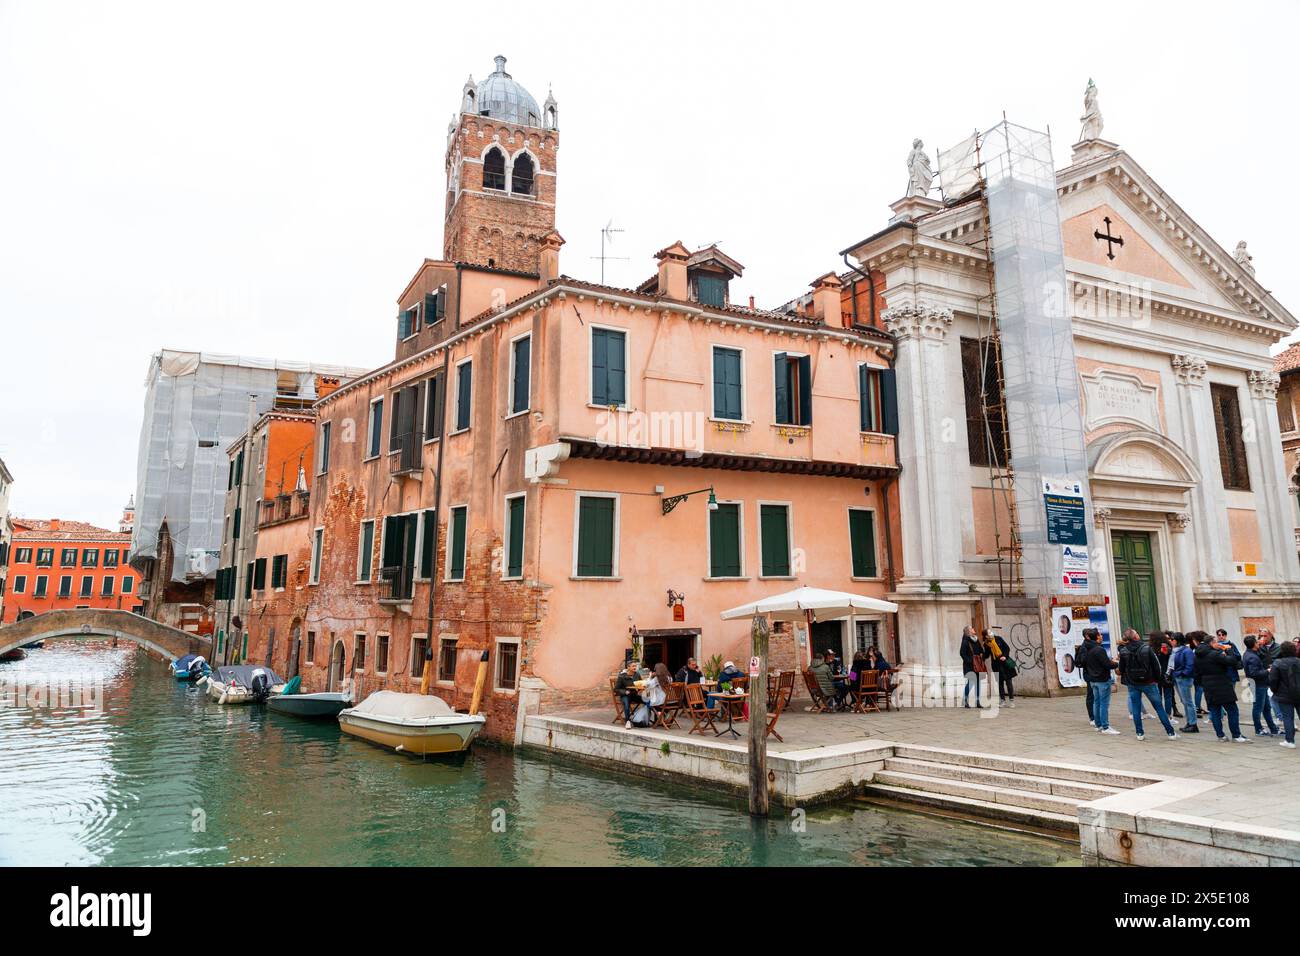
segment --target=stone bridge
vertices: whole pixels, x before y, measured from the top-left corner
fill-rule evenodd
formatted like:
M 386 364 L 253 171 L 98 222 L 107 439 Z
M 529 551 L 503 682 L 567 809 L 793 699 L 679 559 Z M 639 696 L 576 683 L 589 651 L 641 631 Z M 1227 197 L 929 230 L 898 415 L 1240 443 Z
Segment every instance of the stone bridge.
M 0 627 L 0 654 L 36 641 L 57 638 L 110 638 L 131 641 L 169 662 L 190 653 L 210 654 L 210 641 L 128 611 L 111 609 L 61 609 L 51 611 Z

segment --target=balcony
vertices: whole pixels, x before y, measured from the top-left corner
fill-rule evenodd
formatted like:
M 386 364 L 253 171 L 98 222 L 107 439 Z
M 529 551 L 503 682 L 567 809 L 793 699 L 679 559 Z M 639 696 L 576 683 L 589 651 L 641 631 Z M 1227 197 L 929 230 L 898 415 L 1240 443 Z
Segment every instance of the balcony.
M 420 434 L 412 431 L 394 437 L 390 442 L 390 453 L 388 457 L 390 473 L 393 477 L 407 478 L 421 482 L 423 475 L 423 453 L 424 449 Z
M 305 517 L 309 514 L 310 492 L 294 492 L 290 494 L 282 494 L 264 501 L 257 526 L 262 527 Z

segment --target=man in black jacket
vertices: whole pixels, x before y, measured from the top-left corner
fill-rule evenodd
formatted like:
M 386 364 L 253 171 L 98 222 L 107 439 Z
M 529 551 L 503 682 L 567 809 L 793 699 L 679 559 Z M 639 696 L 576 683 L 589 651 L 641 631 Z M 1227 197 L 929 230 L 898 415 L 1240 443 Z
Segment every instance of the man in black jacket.
M 1119 732 L 1110 727 L 1108 717 L 1110 699 L 1113 683 L 1111 673 L 1119 664 L 1110 657 L 1100 640 L 1100 634 L 1094 629 L 1090 629 L 1094 636 L 1087 641 L 1082 665 L 1093 696 L 1093 717 L 1099 733 L 1118 736 Z
M 1151 643 L 1144 642 L 1135 630 L 1129 629 L 1125 633 L 1119 656 L 1119 671 L 1128 689 L 1130 712 L 1134 720 L 1137 739 L 1141 740 L 1145 737 L 1142 720 L 1142 703 L 1143 697 L 1151 703 L 1155 712 L 1165 729 L 1168 739 L 1178 739 L 1178 735 L 1171 724 L 1161 700 L 1160 685 L 1163 674 L 1161 663 L 1151 644 L 1163 641 L 1163 634 L 1157 631 L 1150 636 Z
M 620 673 L 615 683 L 615 693 L 622 698 L 625 721 L 625 728 L 631 729 L 631 719 L 634 708 L 642 702 L 639 692 L 635 686 L 635 682 L 639 679 L 638 663 L 634 660 L 628 659 L 624 671 Z
M 1090 627 L 1082 630 L 1083 641 L 1074 649 L 1074 660 L 1076 669 L 1083 675 L 1086 690 L 1085 703 L 1090 725 L 1096 726 L 1093 710 L 1093 698 L 1092 687 L 1084 671 L 1084 659 L 1087 653 L 1090 641 L 1095 640 L 1099 635 L 1098 629 Z

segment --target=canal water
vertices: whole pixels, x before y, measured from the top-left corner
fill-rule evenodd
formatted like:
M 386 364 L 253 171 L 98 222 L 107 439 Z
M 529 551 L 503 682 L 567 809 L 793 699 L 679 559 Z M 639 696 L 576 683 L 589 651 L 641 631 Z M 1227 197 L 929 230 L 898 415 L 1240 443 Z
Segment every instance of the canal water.
M 341 735 L 335 723 L 316 724 L 274 714 L 261 707 L 223 707 L 209 701 L 193 686 L 175 683 L 166 667 L 133 647 L 66 640 L 30 651 L 27 660 L 0 664 L 0 865 L 150 865 L 199 864 L 354 865 L 1077 865 L 1078 846 L 856 801 L 810 810 L 801 822 L 787 815 L 755 824 L 734 798 L 584 769 L 480 745 L 462 763 L 420 762 Z M 38 707 L 15 707 L 15 687 L 45 687 L 49 677 L 103 680 L 102 710 L 89 713 L 34 700 Z

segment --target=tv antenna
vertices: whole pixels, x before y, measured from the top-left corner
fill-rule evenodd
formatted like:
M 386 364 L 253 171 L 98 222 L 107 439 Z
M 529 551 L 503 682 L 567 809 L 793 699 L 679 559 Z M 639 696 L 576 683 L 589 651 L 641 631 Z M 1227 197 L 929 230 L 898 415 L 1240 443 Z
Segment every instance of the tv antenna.
M 612 245 L 614 234 L 625 232 L 620 228 L 613 228 L 611 218 L 601 230 L 601 252 L 599 256 L 589 258 L 601 260 L 601 285 L 605 284 L 605 264 L 607 260 L 629 261 L 628 257 L 612 256 L 606 254 L 606 245 Z

